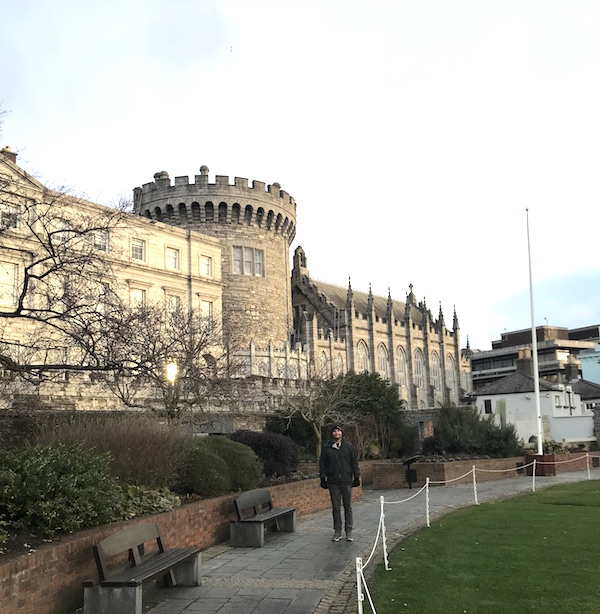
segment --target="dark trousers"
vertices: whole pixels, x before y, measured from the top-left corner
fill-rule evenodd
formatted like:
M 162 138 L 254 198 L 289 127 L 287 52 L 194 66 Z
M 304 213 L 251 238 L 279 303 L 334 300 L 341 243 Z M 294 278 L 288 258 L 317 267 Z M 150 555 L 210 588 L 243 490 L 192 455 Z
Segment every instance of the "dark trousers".
M 334 527 L 334 531 L 341 532 L 342 528 L 341 507 L 342 501 L 344 508 L 344 524 L 346 532 L 352 532 L 353 528 L 352 493 L 352 489 L 351 485 L 345 486 L 334 484 L 329 484 L 329 489 L 332 506 L 332 510 Z

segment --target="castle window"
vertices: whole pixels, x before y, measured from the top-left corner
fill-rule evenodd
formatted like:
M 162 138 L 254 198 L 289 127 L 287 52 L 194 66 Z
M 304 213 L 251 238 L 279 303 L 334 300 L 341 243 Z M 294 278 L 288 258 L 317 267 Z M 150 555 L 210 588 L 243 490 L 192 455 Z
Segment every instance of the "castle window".
M 180 267 L 180 253 L 178 249 L 166 247 L 165 256 L 166 267 L 170 269 L 174 269 L 178 270 Z
M 257 276 L 264 277 L 265 273 L 264 258 L 264 250 L 238 246 L 233 246 L 233 265 L 232 269 L 234 274 Z
M 131 257 L 136 260 L 145 261 L 146 259 L 146 243 L 144 240 L 133 238 L 131 242 Z
M 389 379 L 388 364 L 388 355 L 386 347 L 383 344 L 378 347 L 378 372 L 382 379 Z
M 400 347 L 398 349 L 398 384 L 402 387 L 406 387 L 407 383 L 407 359 L 406 354 L 404 348 Z
M 338 354 L 337 358 L 337 362 L 336 373 L 338 376 L 342 375 L 344 371 L 343 360 L 341 354 Z
M 446 362 L 448 366 L 446 370 L 446 382 L 448 390 L 453 390 L 455 386 L 455 365 L 453 357 L 449 354 L 447 357 Z
M 433 385 L 435 389 L 440 389 L 440 362 L 439 357 L 437 353 L 433 353 L 432 358 L 432 375 Z
M 202 319 L 205 323 L 207 329 L 211 329 L 213 322 L 213 301 L 200 300 L 200 314 Z
M 418 348 L 415 353 L 415 386 L 418 388 L 422 388 L 424 383 L 423 378 L 423 354 Z
M 358 344 L 357 348 L 358 368 L 358 372 L 369 372 L 369 367 L 368 352 L 366 344 L 361 340 Z
M 17 206 L 4 203 L 1 205 L 0 216 L 0 222 L 2 229 L 18 229 L 18 215 L 19 211 Z
M 5 307 L 15 307 L 17 302 L 18 265 L 13 263 L 5 262 L 0 262 L 0 306 Z
M 109 234 L 108 230 L 104 229 L 103 230 L 99 230 L 94 233 L 94 248 L 100 251 L 109 252 Z
M 146 306 L 146 289 L 132 288 L 130 292 L 132 306 L 139 307 L 141 308 Z
M 204 255 L 200 255 L 200 274 L 207 276 L 212 276 L 212 257 Z

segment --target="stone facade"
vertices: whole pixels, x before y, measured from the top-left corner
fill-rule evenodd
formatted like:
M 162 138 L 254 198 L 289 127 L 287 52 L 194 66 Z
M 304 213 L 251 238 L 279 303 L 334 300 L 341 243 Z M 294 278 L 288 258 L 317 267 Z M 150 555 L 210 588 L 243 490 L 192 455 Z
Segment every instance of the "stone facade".
M 165 170 L 154 175 L 154 181 L 133 189 L 134 212 L 111 237 L 106 257 L 114 260 L 115 279 L 110 284 L 135 300 L 165 300 L 210 309 L 221 328 L 240 380 L 238 404 L 242 412 L 262 414 L 273 411 L 279 391 L 311 376 L 333 376 L 353 370 L 376 372 L 396 386 L 409 409 L 421 411 L 448 402 L 459 403 L 469 387 L 469 364 L 461 358 L 458 319 L 454 312 L 451 330 L 447 329 L 441 307 L 436 319 L 423 301 L 418 303 L 411 289 L 404 302 L 353 290 L 311 280 L 303 248 L 296 248 L 292 272 L 290 264 L 290 246 L 296 234 L 296 202 L 278 183 L 268 184 L 236 177 L 231 185 L 228 176 L 217 175 L 210 183 L 207 166 L 202 166 L 192 182 L 187 176 L 171 179 Z M 50 407 L 116 409 L 119 403 L 102 395 L 102 391 L 87 375 L 50 382 L 37 392 Z M 0 193 L 0 207 L 19 207 L 19 198 L 34 200 L 49 191 L 17 166 L 14 153 L 4 149 L 0 156 L 0 172 L 9 186 Z M 18 288 L 18 273 L 30 247 L 23 227 L 5 232 L 0 250 L 0 263 L 15 264 L 14 290 Z M 97 213 L 108 208 L 57 193 L 67 217 L 70 210 Z M 430 419 L 419 419 L 422 437 L 426 435 Z M 13 333 L 18 339 L 20 332 L 16 327 Z
M 282 346 L 291 338 L 291 308 L 289 252 L 296 228 L 296 205 L 294 199 L 276 183 L 266 186 L 264 182 L 254 181 L 250 188 L 246 179 L 236 177 L 232 186 L 227 176 L 215 176 L 215 183 L 209 183 L 208 168 L 203 165 L 193 184 L 188 177 L 176 177 L 173 186 L 166 171 L 155 173 L 155 181 L 134 190 L 134 211 L 146 218 L 193 230 L 218 239 L 221 246 L 223 325 L 225 333 L 239 347 L 247 347 L 252 340 L 264 347 L 271 341 Z
M 394 301 L 389 294 L 387 298 L 353 290 L 350 283 L 347 288 L 312 280 L 309 274 L 306 255 L 300 246 L 295 250 L 292 277 L 292 291 L 294 315 L 294 339 L 309 349 L 310 358 L 316 370 L 324 376 L 334 376 L 352 370 L 356 372 L 367 371 L 379 374 L 398 388 L 401 397 L 409 409 L 418 410 L 437 407 L 445 403 L 459 404 L 461 400 L 470 390 L 470 364 L 461 356 L 458 318 L 454 311 L 452 330 L 446 327 L 441 305 L 436 319 L 423 301 L 417 302 L 411 288 L 404 302 Z M 421 426 L 422 435 L 427 436 L 428 425 L 424 422 Z

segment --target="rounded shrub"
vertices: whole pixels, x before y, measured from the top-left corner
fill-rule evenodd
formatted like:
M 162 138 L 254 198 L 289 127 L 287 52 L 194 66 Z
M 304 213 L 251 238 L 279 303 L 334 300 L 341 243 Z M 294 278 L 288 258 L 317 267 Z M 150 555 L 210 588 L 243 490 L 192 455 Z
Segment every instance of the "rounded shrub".
M 6 451 L 0 453 L 0 464 L 3 468 L 0 487 L 0 515 L 14 527 L 27 530 L 42 537 L 49 537 L 60 531 L 71 531 L 108 522 L 119 499 L 119 486 L 110 476 L 110 456 L 106 454 L 99 455 L 81 446 L 41 446 L 37 445 Z
M 294 473 L 297 469 L 299 460 L 298 445 L 288 437 L 280 434 L 268 432 L 258 432 L 246 430 L 240 430 L 231 434 L 230 438 L 251 448 L 262 462 L 264 467 L 264 472 L 267 477 L 279 476 L 286 477 Z
M 230 492 L 232 489 L 230 473 L 226 462 L 205 446 L 199 445 L 189 451 L 184 463 L 183 480 L 182 487 L 185 492 L 197 494 L 201 496 L 214 496 Z
M 249 447 L 241 443 L 233 441 L 227 437 L 221 436 L 210 436 L 201 438 L 200 445 L 204 446 L 225 461 L 228 467 L 231 480 L 231 489 L 235 491 L 242 491 L 254 489 L 260 484 L 263 472 L 263 467 L 262 463 L 254 451 Z

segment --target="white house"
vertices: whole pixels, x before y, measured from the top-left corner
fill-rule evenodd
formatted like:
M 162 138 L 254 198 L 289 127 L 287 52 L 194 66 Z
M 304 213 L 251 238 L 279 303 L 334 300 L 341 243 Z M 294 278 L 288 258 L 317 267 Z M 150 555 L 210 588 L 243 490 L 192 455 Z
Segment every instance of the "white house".
M 473 392 L 476 399 L 476 406 L 482 415 L 493 415 L 497 425 L 514 424 L 518 435 L 526 443 L 535 441 L 537 437 L 537 414 L 535 396 L 535 385 L 533 377 L 518 371 Z M 575 391 L 571 384 L 551 384 L 540 378 L 539 384 L 540 394 L 540 410 L 542 418 L 543 440 L 552 440 L 568 446 L 589 443 L 596 440 L 593 421 L 594 413 L 583 404 L 579 393 Z

